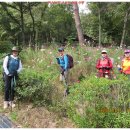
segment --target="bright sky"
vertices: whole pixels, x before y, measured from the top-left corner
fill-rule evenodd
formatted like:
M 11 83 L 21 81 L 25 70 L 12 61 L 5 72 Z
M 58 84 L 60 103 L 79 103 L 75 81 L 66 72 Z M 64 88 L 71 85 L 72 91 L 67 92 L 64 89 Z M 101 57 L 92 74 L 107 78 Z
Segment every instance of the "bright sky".
M 79 12 L 88 13 L 90 12 L 88 8 L 87 7 L 87 2 L 85 0 L 83 4 L 81 3 L 82 4 L 78 4 L 79 8 Z

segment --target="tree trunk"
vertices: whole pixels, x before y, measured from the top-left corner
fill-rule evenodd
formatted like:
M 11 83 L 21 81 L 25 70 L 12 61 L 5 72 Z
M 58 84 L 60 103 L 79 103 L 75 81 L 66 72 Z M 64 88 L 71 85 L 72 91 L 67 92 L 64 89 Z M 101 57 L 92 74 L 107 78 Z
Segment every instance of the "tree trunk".
M 101 44 L 101 15 L 100 6 L 98 11 L 99 15 L 98 13 L 99 17 L 99 45 L 98 45 L 100 48 Z
M 120 44 L 120 47 L 123 47 L 125 35 L 126 30 L 126 26 L 128 19 L 128 18 L 130 7 L 129 7 L 126 12 L 124 19 L 124 24 L 123 29 L 122 36 Z
M 33 27 L 33 39 L 32 40 L 35 45 L 35 21 L 31 10 L 31 6 L 30 3 L 28 3 L 30 15 L 32 19 Z
M 21 24 L 22 36 L 22 40 L 24 46 L 25 44 L 25 37 L 24 24 L 23 11 L 23 3 L 21 1 L 19 4 L 20 12 Z
M 76 27 L 78 35 L 79 43 L 81 46 L 84 44 L 84 38 L 81 26 L 80 18 L 79 13 L 79 9 L 77 4 L 73 4 L 74 16 Z

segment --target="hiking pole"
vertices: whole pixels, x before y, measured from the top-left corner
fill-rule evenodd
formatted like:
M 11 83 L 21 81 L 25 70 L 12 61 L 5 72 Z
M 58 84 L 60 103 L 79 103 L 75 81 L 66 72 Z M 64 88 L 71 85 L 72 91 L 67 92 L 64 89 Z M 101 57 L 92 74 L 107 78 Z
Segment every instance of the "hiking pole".
M 16 85 L 16 83 L 15 76 L 13 76 L 11 80 L 11 101 L 13 97 L 13 91 Z M 11 113 L 12 111 L 12 100 L 11 102 Z

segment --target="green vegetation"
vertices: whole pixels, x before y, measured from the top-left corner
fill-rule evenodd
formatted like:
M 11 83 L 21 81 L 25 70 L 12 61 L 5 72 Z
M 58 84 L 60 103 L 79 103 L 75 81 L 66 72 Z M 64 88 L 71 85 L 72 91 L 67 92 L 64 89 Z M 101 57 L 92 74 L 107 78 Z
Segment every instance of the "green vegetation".
M 129 89 L 130 83 L 128 80 L 128 78 L 120 74 L 119 73 L 116 68 L 116 65 L 120 63 L 122 53 L 122 49 L 114 48 L 108 49 L 109 54 L 110 57 L 114 58 L 114 71 L 117 78 L 113 80 L 110 80 L 102 78 L 100 79 L 95 77 L 96 73 L 95 64 L 97 59 L 100 55 L 102 48 L 94 48 L 86 47 L 82 48 L 78 47 L 66 47 L 65 52 L 71 54 L 74 58 L 75 66 L 71 71 L 70 84 L 69 89 L 70 87 L 70 93 L 65 100 L 63 97 L 63 93 L 64 89 L 63 85 L 59 81 L 59 66 L 57 65 L 55 57 L 57 56 L 57 47 L 55 46 L 39 50 L 35 52 L 29 49 L 24 50 L 19 54 L 22 59 L 23 65 L 23 70 L 20 75 L 20 79 L 16 88 L 17 91 L 16 96 L 19 101 L 25 103 L 33 103 L 33 107 L 39 107 L 44 106 L 49 110 L 55 112 L 60 116 L 66 116 L 74 121 L 77 127 L 89 128 L 94 127 L 94 128 L 101 127 L 117 128 L 122 127 L 130 127 L 130 123 L 129 118 L 130 120 L 129 97 Z M 1 80 L 1 89 L 3 84 Z M 12 117 L 16 116 L 13 113 Z M 117 52 L 113 52 L 114 49 Z

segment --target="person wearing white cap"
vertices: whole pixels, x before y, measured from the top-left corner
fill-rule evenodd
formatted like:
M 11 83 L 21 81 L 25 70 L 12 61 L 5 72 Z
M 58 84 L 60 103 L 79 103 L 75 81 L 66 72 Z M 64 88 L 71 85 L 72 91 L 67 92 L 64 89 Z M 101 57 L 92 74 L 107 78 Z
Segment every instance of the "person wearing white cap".
M 3 66 L 4 72 L 4 81 L 5 85 L 4 104 L 4 109 L 5 109 L 9 106 L 13 107 L 11 108 L 15 107 L 14 100 L 14 93 L 15 93 L 14 89 L 14 85 L 15 79 L 16 81 L 18 77 L 18 73 L 22 70 L 22 65 L 21 61 L 18 56 L 18 54 L 19 52 L 17 47 L 13 47 L 12 50 L 12 54 L 9 55 L 4 58 Z
M 110 80 L 111 76 L 111 71 L 113 67 L 111 59 L 108 57 L 107 52 L 105 49 L 101 51 L 102 56 L 100 56 L 102 57 L 98 59 L 96 65 L 97 70 L 98 68 L 98 74 L 97 75 L 98 77 L 102 77 L 109 78 Z

